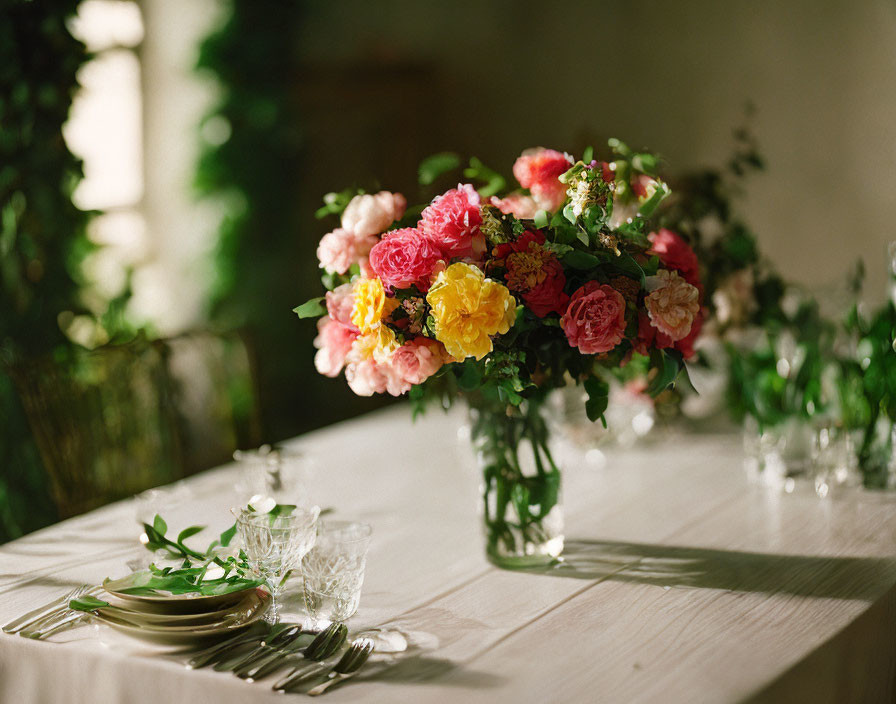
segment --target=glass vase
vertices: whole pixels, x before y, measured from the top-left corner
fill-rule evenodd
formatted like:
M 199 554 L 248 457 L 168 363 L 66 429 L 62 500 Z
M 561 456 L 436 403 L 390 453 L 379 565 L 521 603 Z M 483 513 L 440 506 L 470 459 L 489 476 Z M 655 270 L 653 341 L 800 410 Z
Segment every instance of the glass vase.
M 551 449 L 551 434 L 545 419 L 542 399 L 530 399 L 517 406 L 486 402 L 470 403 L 471 437 L 482 476 L 482 515 L 487 557 L 492 563 L 505 568 L 530 567 L 552 563 L 560 554 L 564 546 L 563 515 L 560 501 L 561 472 L 554 459 L 557 455 Z

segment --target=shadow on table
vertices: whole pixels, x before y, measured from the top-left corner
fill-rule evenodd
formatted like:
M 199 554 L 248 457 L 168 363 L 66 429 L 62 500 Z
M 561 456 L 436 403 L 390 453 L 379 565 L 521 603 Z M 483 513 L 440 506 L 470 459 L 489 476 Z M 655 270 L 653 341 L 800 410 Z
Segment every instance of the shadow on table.
M 440 687 L 445 686 L 474 689 L 488 689 L 497 687 L 505 682 L 505 678 L 489 673 L 472 669 L 464 665 L 448 659 L 433 657 L 422 654 L 411 654 L 397 658 L 391 662 L 372 663 L 357 677 L 356 682 L 374 681 L 392 684 L 418 684 L 437 683 Z
M 803 596 L 871 601 L 879 597 L 886 585 L 896 580 L 896 559 L 783 555 L 607 541 L 573 539 L 568 541 L 561 561 L 548 567 L 523 570 L 530 573 L 591 580 L 605 579 L 614 581 L 649 584 L 667 587 L 688 587 L 764 593 L 785 593 Z

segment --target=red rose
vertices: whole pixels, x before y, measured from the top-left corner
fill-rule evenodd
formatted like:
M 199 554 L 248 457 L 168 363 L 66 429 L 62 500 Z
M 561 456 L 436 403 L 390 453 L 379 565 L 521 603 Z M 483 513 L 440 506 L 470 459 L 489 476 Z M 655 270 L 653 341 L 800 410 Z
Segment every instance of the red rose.
M 543 318 L 550 313 L 555 312 L 562 315 L 566 309 L 570 298 L 564 291 L 566 279 L 559 261 L 553 259 L 545 264 L 543 268 L 546 273 L 544 280 L 526 293 L 522 294 L 522 298 L 529 309 L 539 318 Z
M 369 256 L 370 264 L 373 271 L 382 281 L 387 290 L 392 286 L 401 289 L 415 285 L 422 291 L 428 291 L 433 270 L 442 255 L 438 248 L 415 228 L 404 228 L 389 232 L 372 249 Z
M 686 281 L 700 289 L 699 270 L 697 256 L 685 240 L 673 231 L 664 228 L 656 233 L 651 233 L 647 236 L 652 245 L 647 254 L 657 255 L 664 266 L 679 271 Z
M 621 294 L 610 286 L 593 281 L 589 281 L 572 295 L 566 311 L 560 321 L 570 345 L 577 348 L 584 354 L 596 354 L 610 351 L 623 339 L 625 327 L 625 301 Z
M 671 337 L 660 331 L 651 324 L 650 319 L 645 310 L 638 310 L 638 335 L 636 340 L 633 340 L 633 346 L 636 352 L 645 356 L 649 355 L 651 347 L 661 349 L 672 347 L 674 343 Z
M 559 181 L 559 177 L 571 167 L 573 161 L 566 155 L 553 149 L 537 148 L 524 152 L 515 162 L 513 168 L 513 175 L 523 187 L 529 189 L 533 198 L 539 207 L 552 212 L 557 210 L 566 199 L 566 184 Z
M 480 211 L 480 196 L 470 184 L 463 184 L 435 198 L 429 206 L 422 212 L 419 227 L 424 236 L 438 248 L 446 259 L 457 257 L 461 258 L 474 256 L 482 239 L 479 228 L 482 222 Z

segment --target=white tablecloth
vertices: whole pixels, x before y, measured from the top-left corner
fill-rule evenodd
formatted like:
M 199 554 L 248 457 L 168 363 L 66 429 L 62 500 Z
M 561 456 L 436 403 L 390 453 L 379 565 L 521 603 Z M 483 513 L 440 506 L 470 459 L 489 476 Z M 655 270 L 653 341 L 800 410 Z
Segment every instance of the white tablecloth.
M 372 523 L 374 530 L 362 603 L 351 628 L 391 624 L 410 634 L 415 647 L 396 662 L 370 664 L 355 681 L 328 694 L 330 701 L 425 702 L 579 702 L 892 701 L 896 676 L 896 497 L 848 490 L 822 502 L 806 486 L 787 496 L 748 485 L 741 470 L 740 439 L 731 435 L 667 437 L 641 448 L 608 450 L 605 468 L 569 457 L 564 479 L 568 545 L 566 566 L 546 575 L 497 570 L 484 561 L 477 511 L 478 482 L 467 445 L 457 442 L 458 415 L 431 414 L 412 424 L 406 408 L 397 408 L 331 427 L 296 440 L 320 461 L 312 487 L 318 504 Z M 0 702 L 127 703 L 285 701 L 264 683 L 246 683 L 227 673 L 185 670 L 181 658 L 93 627 L 71 631 L 45 643 L 0 634 Z M 126 561 L 140 555 L 134 501 L 125 501 L 61 523 L 0 547 L 0 622 L 7 621 L 79 583 L 94 583 L 126 572 Z M 237 477 L 234 465 L 189 479 L 193 502 L 165 514 L 172 529 L 196 523 L 210 525 L 209 535 L 228 525 Z

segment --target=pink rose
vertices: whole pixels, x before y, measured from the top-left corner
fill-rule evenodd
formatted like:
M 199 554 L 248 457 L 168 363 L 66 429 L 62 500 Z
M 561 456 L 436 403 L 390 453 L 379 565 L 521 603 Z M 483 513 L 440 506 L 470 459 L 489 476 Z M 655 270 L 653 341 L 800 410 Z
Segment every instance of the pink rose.
M 439 370 L 444 364 L 446 355 L 444 348 L 439 342 L 423 337 L 419 337 L 407 342 L 394 352 L 390 361 L 393 370 L 400 379 L 407 384 L 407 390 L 413 385 L 420 384 Z
M 623 339 L 625 327 L 625 301 L 622 295 L 610 286 L 593 281 L 589 281 L 576 291 L 572 296 L 566 311 L 560 321 L 570 345 L 577 348 L 584 354 L 596 354 L 610 351 Z
M 348 230 L 339 228 L 327 234 L 321 239 L 317 250 L 317 254 L 321 267 L 339 274 L 346 274 L 353 264 L 360 263 L 367 258 L 370 250 L 377 241 L 375 237 L 367 236 L 360 237 Z
M 482 238 L 479 228 L 482 221 L 480 211 L 480 196 L 470 184 L 461 184 L 455 189 L 449 190 L 445 194 L 436 197 L 422 213 L 419 227 L 425 237 L 435 245 L 446 259 L 457 257 L 472 257 L 480 247 Z
M 650 293 L 644 299 L 651 325 L 670 337 L 673 342 L 681 340 L 687 336 L 700 309 L 698 289 L 686 281 L 675 271 L 660 269 L 655 276 L 647 277 L 647 289 Z
M 518 194 L 511 194 L 502 199 L 493 196 L 490 201 L 492 205 L 500 209 L 502 213 L 510 214 L 519 219 L 533 219 L 539 208 L 534 199 L 529 196 Z
M 527 150 L 514 162 L 513 173 L 515 177 L 522 186 L 529 189 L 535 201 L 540 208 L 553 212 L 559 209 L 566 199 L 567 195 L 567 188 L 565 184 L 559 181 L 559 177 L 571 167 L 573 159 L 557 150 L 539 148 Z
M 699 284 L 699 270 L 697 256 L 685 240 L 673 231 L 664 228 L 647 236 L 652 245 L 647 254 L 657 255 L 664 266 L 668 268 L 678 270 L 686 281 L 696 286 Z
M 354 287 L 352 283 L 343 284 L 326 293 L 325 297 L 326 305 L 329 317 L 347 326 L 357 332 L 357 328 L 351 321 L 351 316 L 354 306 Z
M 413 228 L 405 228 L 386 233 L 382 240 L 373 247 L 370 253 L 370 266 L 373 271 L 382 281 L 387 290 L 392 286 L 401 289 L 415 285 L 423 292 L 428 291 L 433 270 L 442 257 L 438 248 L 418 230 Z
M 339 374 L 346 362 L 346 358 L 358 333 L 347 325 L 332 319 L 328 316 L 324 316 L 318 322 L 318 334 L 313 343 L 318 350 L 314 360 L 315 367 L 320 374 L 330 377 L 335 377 Z
M 375 195 L 365 194 L 355 196 L 349 203 L 342 215 L 341 222 L 342 228 L 350 231 L 361 237 L 375 235 L 382 233 L 394 222 L 402 217 L 406 209 L 406 199 L 402 194 L 385 191 L 381 191 Z
M 388 379 L 381 366 L 371 359 L 348 363 L 345 374 L 348 385 L 355 394 L 361 396 L 371 396 L 375 393 L 382 393 L 386 391 Z

